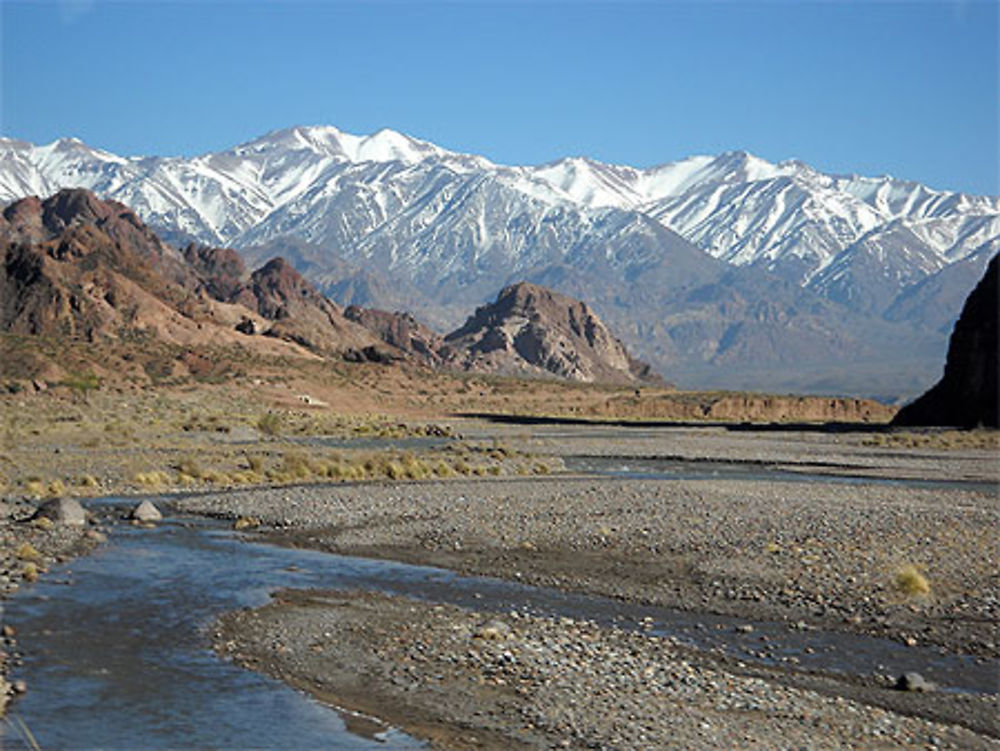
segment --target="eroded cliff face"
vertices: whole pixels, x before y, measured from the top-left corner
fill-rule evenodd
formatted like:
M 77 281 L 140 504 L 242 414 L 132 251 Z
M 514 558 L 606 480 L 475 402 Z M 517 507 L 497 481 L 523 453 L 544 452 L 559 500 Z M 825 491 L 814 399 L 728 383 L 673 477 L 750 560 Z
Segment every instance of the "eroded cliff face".
M 982 279 L 967 299 L 950 340 L 944 375 L 940 381 L 926 393 L 900 411 L 893 423 L 897 425 L 916 426 L 998 427 L 1000 422 L 998 399 L 998 370 L 1000 366 L 998 355 L 998 277 L 1000 273 L 1000 254 L 991 260 Z
M 889 422 L 895 413 L 895 408 L 870 399 L 843 397 L 829 397 L 706 392 L 676 392 L 657 395 L 644 393 L 636 396 L 618 396 L 585 412 L 596 417 L 623 417 L 653 420 L 704 421 L 730 423 L 859 423 L 882 424 Z

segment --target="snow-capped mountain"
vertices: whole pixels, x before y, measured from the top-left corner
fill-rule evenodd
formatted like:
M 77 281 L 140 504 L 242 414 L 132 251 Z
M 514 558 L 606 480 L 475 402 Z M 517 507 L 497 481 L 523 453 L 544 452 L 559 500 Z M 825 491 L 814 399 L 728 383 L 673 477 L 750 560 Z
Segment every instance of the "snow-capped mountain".
M 193 157 L 120 157 L 68 138 L 43 146 L 0 138 L 0 200 L 7 201 L 29 194 L 48 195 L 62 187 L 83 187 L 132 206 L 143 219 L 175 243 L 188 240 L 247 249 L 293 237 L 311 246 L 308 274 L 330 292 L 344 288 L 344 264 L 386 280 L 397 297 L 424 307 L 416 311 L 440 326 L 452 326 L 471 303 L 480 304 L 509 282 L 528 277 L 594 303 L 602 316 L 621 329 L 640 356 L 652 356 L 668 377 L 675 364 L 719 363 L 745 333 L 722 331 L 702 342 L 678 329 L 663 332 L 665 302 L 652 300 L 656 292 L 672 291 L 676 301 L 705 285 L 715 285 L 736 266 L 747 273 L 728 277 L 743 302 L 718 315 L 735 322 L 755 293 L 781 279 L 788 294 L 797 288 L 882 324 L 903 311 L 919 286 L 923 297 L 956 285 L 928 282 L 957 263 L 970 268 L 950 278 L 963 279 L 989 260 L 981 250 L 1000 239 L 1000 198 L 937 191 L 897 179 L 826 175 L 796 160 L 774 164 L 742 152 L 694 157 L 644 170 L 574 157 L 539 166 L 502 166 L 479 156 L 456 153 L 387 129 L 361 137 L 329 127 L 298 127 L 274 132 L 229 150 Z M 781 315 L 798 315 L 819 305 L 808 295 Z M 691 300 L 685 325 L 691 327 L 697 307 Z M 838 307 L 814 315 L 844 316 Z M 638 314 L 637 304 L 658 312 Z

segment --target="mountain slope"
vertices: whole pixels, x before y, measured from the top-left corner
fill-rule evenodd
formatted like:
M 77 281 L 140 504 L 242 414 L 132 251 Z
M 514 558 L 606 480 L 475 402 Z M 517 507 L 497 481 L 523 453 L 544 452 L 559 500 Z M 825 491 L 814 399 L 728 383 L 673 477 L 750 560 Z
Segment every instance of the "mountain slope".
M 368 330 L 344 318 L 337 306 L 322 296 L 282 259 L 275 259 L 249 275 L 236 251 L 189 245 L 182 253 L 162 242 L 130 209 L 116 202 L 102 201 L 86 190 L 64 190 L 43 201 L 32 197 L 10 204 L 0 216 L 0 331 L 16 334 L 82 338 L 88 341 L 150 338 L 175 345 L 237 345 L 262 354 L 305 355 L 303 350 L 282 345 L 275 339 L 286 339 L 315 351 L 354 358 L 383 359 L 388 349 Z M 265 338 L 246 336 L 257 331 L 269 335 Z
M 64 185 L 80 185 L 125 202 L 169 240 L 245 248 L 255 263 L 275 244 L 290 245 L 289 261 L 340 303 L 410 310 L 441 330 L 458 325 L 467 310 L 519 278 L 537 281 L 591 302 L 635 350 L 667 372 L 685 371 L 696 385 L 729 386 L 750 385 L 814 390 L 821 382 L 840 390 L 882 391 L 898 380 L 902 392 L 924 388 L 932 378 L 963 295 L 938 294 L 933 321 L 912 303 L 921 285 L 942 274 L 1000 236 L 1000 199 L 937 191 L 898 179 L 825 175 L 795 160 L 774 164 L 742 152 L 696 157 L 644 170 L 573 157 L 537 167 L 507 167 L 388 131 L 359 138 L 327 126 L 277 131 L 226 151 L 189 158 L 122 158 L 67 139 L 44 146 L 0 138 L 0 198 L 7 199 Z M 739 290 L 712 291 L 713 313 L 690 298 L 690 291 L 739 279 Z M 869 375 L 860 380 L 830 376 L 847 360 Z M 830 353 L 821 353 L 807 340 L 823 331 L 833 336 Z M 797 363 L 812 375 L 789 379 L 788 363 Z M 907 352 L 881 343 L 895 340 L 915 345 Z M 771 303 L 784 311 L 781 316 L 761 314 Z M 949 289 L 969 275 L 954 274 Z M 812 322 L 792 325 L 803 314 Z M 747 273 L 727 275 L 734 265 Z

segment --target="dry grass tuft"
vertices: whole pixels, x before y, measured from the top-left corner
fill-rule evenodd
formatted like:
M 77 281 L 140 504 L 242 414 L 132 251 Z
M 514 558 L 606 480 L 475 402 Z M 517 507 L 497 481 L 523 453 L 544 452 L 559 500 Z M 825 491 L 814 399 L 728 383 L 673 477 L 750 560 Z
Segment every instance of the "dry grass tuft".
M 931 590 L 929 582 L 913 564 L 906 564 L 897 571 L 894 578 L 894 585 L 897 590 L 908 597 L 925 596 L 929 594 Z

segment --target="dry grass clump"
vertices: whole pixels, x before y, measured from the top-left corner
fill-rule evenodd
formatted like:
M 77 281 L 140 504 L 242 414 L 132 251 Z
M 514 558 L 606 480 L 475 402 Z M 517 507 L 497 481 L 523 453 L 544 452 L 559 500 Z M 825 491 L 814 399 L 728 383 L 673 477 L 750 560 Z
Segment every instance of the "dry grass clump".
M 45 493 L 45 485 L 40 478 L 32 477 L 24 481 L 23 490 L 25 495 L 37 500 L 42 498 Z
M 39 567 L 34 561 L 30 561 L 25 563 L 22 570 L 22 576 L 25 581 L 34 582 L 38 580 L 40 573 Z
M 1000 450 L 1000 431 L 993 429 L 955 430 L 942 430 L 929 429 L 925 430 L 907 430 L 875 433 L 862 439 L 862 445 L 868 446 L 894 448 L 923 448 L 945 450 Z
M 133 477 L 135 483 L 141 487 L 151 489 L 156 489 L 161 488 L 170 484 L 171 478 L 166 472 L 159 470 L 151 470 L 153 471 L 137 472 Z
M 227 433 L 231 432 L 231 426 L 224 416 L 216 414 L 205 415 L 201 414 L 195 414 L 180 422 L 180 429 L 185 432 L 210 432 Z
M 256 427 L 262 435 L 274 437 L 282 433 L 284 425 L 284 419 L 280 414 L 270 412 L 261 415 L 255 423 Z
M 894 585 L 897 591 L 909 597 L 925 596 L 929 594 L 931 590 L 929 582 L 913 564 L 906 564 L 899 568 L 895 574 L 894 579 Z
M 97 489 L 100 485 L 99 481 L 92 475 L 88 474 L 84 474 L 77 479 L 76 484 L 78 487 L 86 489 Z
M 29 542 L 25 542 L 16 550 L 16 556 L 19 560 L 26 561 L 33 561 L 37 563 L 43 560 L 42 554 Z
M 24 495 L 35 500 L 39 500 L 62 497 L 66 495 L 66 486 L 59 478 L 48 481 L 37 475 L 27 477 L 23 482 L 22 489 Z

